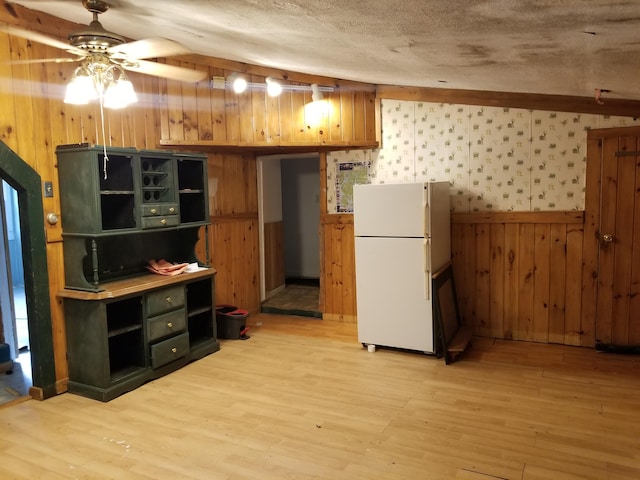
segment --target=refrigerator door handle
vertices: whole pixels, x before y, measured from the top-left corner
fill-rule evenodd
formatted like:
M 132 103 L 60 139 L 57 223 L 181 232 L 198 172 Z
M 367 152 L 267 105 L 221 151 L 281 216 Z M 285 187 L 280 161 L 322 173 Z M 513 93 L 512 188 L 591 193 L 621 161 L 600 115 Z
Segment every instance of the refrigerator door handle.
M 425 238 L 424 243 L 424 276 L 425 274 L 424 283 L 424 291 L 426 300 L 430 300 L 431 296 L 431 286 L 432 282 L 430 268 L 430 262 L 431 238 Z

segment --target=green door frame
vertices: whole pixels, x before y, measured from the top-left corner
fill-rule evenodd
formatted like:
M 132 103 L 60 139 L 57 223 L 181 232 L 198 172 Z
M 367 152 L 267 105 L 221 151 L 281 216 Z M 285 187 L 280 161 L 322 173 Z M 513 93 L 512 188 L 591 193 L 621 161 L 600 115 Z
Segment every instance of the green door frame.
M 22 252 L 25 275 L 25 292 L 27 307 L 33 386 L 36 392 L 32 392 L 32 396 L 43 399 L 56 395 L 55 358 L 53 348 L 53 337 L 50 304 L 49 279 L 47 265 L 43 202 L 42 198 L 41 179 L 38 173 L 34 170 L 6 145 L 0 141 L 0 177 L 17 191 L 20 216 L 20 226 L 22 238 Z

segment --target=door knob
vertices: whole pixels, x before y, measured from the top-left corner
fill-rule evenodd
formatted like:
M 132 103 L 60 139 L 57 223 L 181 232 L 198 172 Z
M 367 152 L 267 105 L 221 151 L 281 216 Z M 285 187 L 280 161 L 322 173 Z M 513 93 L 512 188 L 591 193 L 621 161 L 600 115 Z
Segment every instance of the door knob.
M 601 239 L 602 243 L 606 245 L 612 243 L 614 238 L 612 234 L 603 234 L 601 237 Z

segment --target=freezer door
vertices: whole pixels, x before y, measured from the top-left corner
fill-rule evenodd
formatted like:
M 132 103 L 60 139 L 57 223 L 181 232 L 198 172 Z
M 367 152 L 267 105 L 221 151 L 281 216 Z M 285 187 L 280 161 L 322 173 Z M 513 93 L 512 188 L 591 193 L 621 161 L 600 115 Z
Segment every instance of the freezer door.
M 354 211 L 354 235 L 359 236 L 421 237 L 429 236 L 429 185 L 424 183 L 412 183 L 408 184 L 354 185 L 353 193 Z
M 428 263 L 428 239 L 415 238 L 355 237 L 355 244 L 358 338 L 361 343 L 401 348 L 433 353 L 434 348 L 431 294 L 430 296 L 431 275 Z

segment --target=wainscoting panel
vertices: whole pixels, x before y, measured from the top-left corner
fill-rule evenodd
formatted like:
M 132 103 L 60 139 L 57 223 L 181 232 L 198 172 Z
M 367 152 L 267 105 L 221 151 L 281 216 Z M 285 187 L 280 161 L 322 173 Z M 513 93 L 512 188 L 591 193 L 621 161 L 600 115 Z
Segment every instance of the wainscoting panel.
M 476 335 L 505 339 L 593 346 L 593 318 L 581 318 L 582 249 L 584 232 L 583 225 L 584 212 L 506 212 L 485 214 L 453 214 L 452 219 L 452 261 L 461 314 L 464 323 L 472 327 Z

